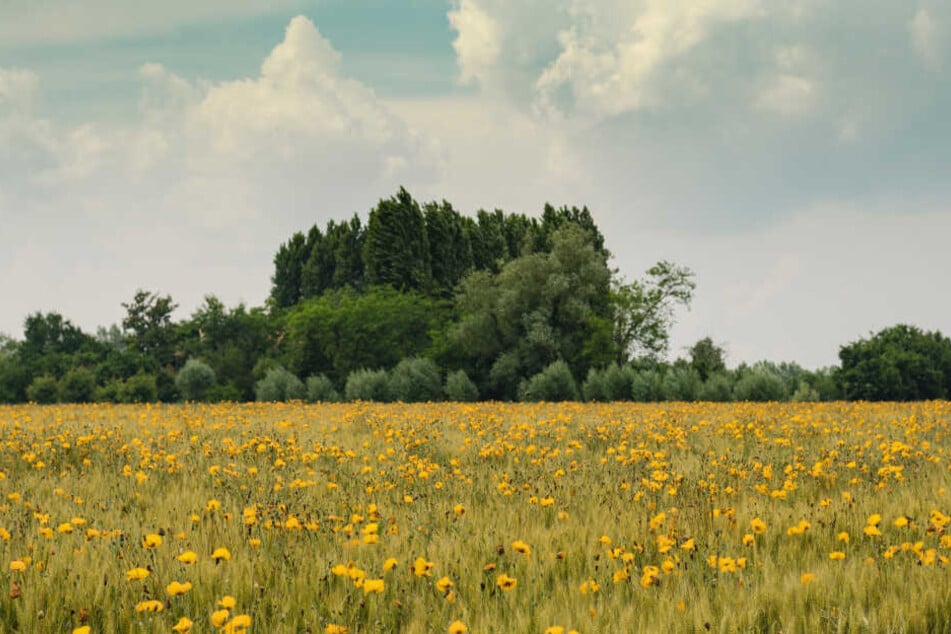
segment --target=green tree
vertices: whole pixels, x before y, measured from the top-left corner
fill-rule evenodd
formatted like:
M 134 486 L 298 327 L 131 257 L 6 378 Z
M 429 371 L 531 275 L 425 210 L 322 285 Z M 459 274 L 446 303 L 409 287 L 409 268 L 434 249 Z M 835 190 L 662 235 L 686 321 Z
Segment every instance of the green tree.
M 369 367 L 393 368 L 402 358 L 427 354 L 432 347 L 434 333 L 444 329 L 449 317 L 447 305 L 420 294 L 409 292 L 401 293 L 389 287 L 378 287 L 361 294 L 348 289 L 331 292 L 303 302 L 287 314 L 282 345 L 288 365 L 301 376 L 323 373 L 340 386 L 354 370 Z
M 473 267 L 473 257 L 467 225 L 462 216 L 444 200 L 441 204 L 432 203 L 425 205 L 425 218 L 431 268 L 433 291 L 437 296 L 450 297 L 461 280 Z
M 419 205 L 403 187 L 395 196 L 379 202 L 376 208 L 370 212 L 364 247 L 364 260 L 368 285 L 388 285 L 398 290 L 424 292 L 429 289 L 431 276 L 428 242 L 425 219 Z
M 840 380 L 844 395 L 847 399 L 904 401 L 947 398 L 951 393 L 951 341 L 939 332 L 925 332 L 914 326 L 900 324 L 883 330 L 867 339 L 862 339 L 841 347 L 839 353 L 841 364 Z
M 558 360 L 549 365 L 537 374 L 522 382 L 519 388 L 519 401 L 547 401 L 551 402 L 566 401 L 580 401 L 580 395 L 576 382 L 568 365 L 563 360 Z
M 89 368 L 83 367 L 76 367 L 71 369 L 60 379 L 58 387 L 60 401 L 67 403 L 85 403 L 93 401 L 97 385 L 95 372 Z
M 216 376 L 212 367 L 200 359 L 193 358 L 188 360 L 175 377 L 175 383 L 179 392 L 184 399 L 190 401 L 202 401 L 208 392 L 214 385 L 216 381 Z
M 473 402 L 479 400 L 479 394 L 478 387 L 469 378 L 465 371 L 460 369 L 447 374 L 444 390 L 445 395 L 448 400 L 452 402 Z
M 619 363 L 625 363 L 633 356 L 641 355 L 654 359 L 660 358 L 666 353 L 669 342 L 669 334 L 673 321 L 675 308 L 679 305 L 689 307 L 695 287 L 694 274 L 691 270 L 662 260 L 648 270 L 646 278 L 629 283 L 615 283 L 612 296 L 614 311 L 614 337 Z
M 280 246 L 274 258 L 275 269 L 272 278 L 272 286 L 269 301 L 274 308 L 283 309 L 295 305 L 301 299 L 301 284 L 304 265 L 309 256 L 307 240 L 303 233 L 297 232 L 285 243 Z
M 264 377 L 255 385 L 256 400 L 260 402 L 276 402 L 294 400 L 303 400 L 306 396 L 306 389 L 302 381 L 294 374 L 282 367 L 278 366 L 268 370 Z
M 716 345 L 710 337 L 706 337 L 697 341 L 689 350 L 690 363 L 691 367 L 699 373 L 701 380 L 705 381 L 712 375 L 726 370 L 725 357 L 725 353 L 722 347 Z
M 554 233 L 551 253 L 533 253 L 508 261 L 496 275 L 486 271 L 477 271 L 466 277 L 457 298 L 457 306 L 462 318 L 451 334 L 452 343 L 459 348 L 492 397 L 513 398 L 520 379 L 537 373 L 556 360 L 563 359 L 575 374 L 585 375 L 589 367 L 607 362 L 614 356 L 613 348 L 592 350 L 586 343 L 609 323 L 609 286 L 611 274 L 602 255 L 593 248 L 589 234 L 577 226 L 567 225 Z
M 58 384 L 56 379 L 49 375 L 42 375 L 35 378 L 26 390 L 28 398 L 32 402 L 40 404 L 49 404 L 57 402 L 58 396 Z
M 402 359 L 389 373 L 388 384 L 389 395 L 393 400 L 407 403 L 416 402 L 434 402 L 442 399 L 442 382 L 439 368 L 432 360 L 418 357 Z

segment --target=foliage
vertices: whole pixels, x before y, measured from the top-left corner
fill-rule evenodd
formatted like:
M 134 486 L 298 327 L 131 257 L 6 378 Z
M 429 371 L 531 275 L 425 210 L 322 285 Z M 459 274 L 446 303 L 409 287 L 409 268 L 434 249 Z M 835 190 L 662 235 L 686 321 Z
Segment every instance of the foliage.
M 255 385 L 256 400 L 260 402 L 275 402 L 304 399 L 306 395 L 306 389 L 302 381 L 294 374 L 282 367 L 276 366 L 268 370 L 264 377 Z
M 387 402 L 391 400 L 389 388 L 389 377 L 387 371 L 382 369 L 373 370 L 365 369 L 359 369 L 350 373 L 346 380 L 345 391 L 345 397 L 347 401 L 366 401 Z
M 419 205 L 405 189 L 401 188 L 393 198 L 380 201 L 376 208 L 370 212 L 364 247 L 364 259 L 368 285 L 388 285 L 398 290 L 423 292 L 429 288 L 431 277 L 429 250 L 425 219 Z
M 733 400 L 733 381 L 730 373 L 726 372 L 718 372 L 708 376 L 701 388 L 699 398 L 701 401 L 714 402 L 727 402 Z
M 560 359 L 550 364 L 537 374 L 524 381 L 519 388 L 519 401 L 547 401 L 551 402 L 566 401 L 580 401 L 580 394 L 575 380 L 567 363 Z
M 418 357 L 412 357 L 401 360 L 388 374 L 388 395 L 392 400 L 404 402 L 432 402 L 442 400 L 442 381 L 439 368 L 432 360 Z
M 42 375 L 35 378 L 26 390 L 27 396 L 31 402 L 42 404 L 49 404 L 57 402 L 58 398 L 58 384 L 56 379 L 49 375 Z
M 95 372 L 88 368 L 80 366 L 71 369 L 60 379 L 58 387 L 60 401 L 66 403 L 87 403 L 95 400 L 96 380 Z
M 619 362 L 625 362 L 633 356 L 641 355 L 657 360 L 666 353 L 675 309 L 678 305 L 689 307 L 695 287 L 694 274 L 688 269 L 666 261 L 662 261 L 647 270 L 647 278 L 627 283 L 615 282 L 612 291 L 612 299 L 614 314 L 614 337 Z
M 444 328 L 448 318 L 448 309 L 440 302 L 417 293 L 402 293 L 390 287 L 375 287 L 361 294 L 351 290 L 336 291 L 302 302 L 286 315 L 284 349 L 288 365 L 301 375 L 324 373 L 336 384 L 342 384 L 352 371 L 366 367 L 393 367 L 403 358 L 425 354 L 433 344 L 433 333 Z
M 702 390 L 703 382 L 699 372 L 692 367 L 676 366 L 666 373 L 663 378 L 662 389 L 665 400 L 688 402 L 698 400 Z
M 175 384 L 183 399 L 190 401 L 203 401 L 210 388 L 216 383 L 216 376 L 212 367 L 200 359 L 192 358 L 187 361 L 175 377 Z
M 710 337 L 706 337 L 699 340 L 690 348 L 689 355 L 690 366 L 699 373 L 701 380 L 706 381 L 711 375 L 726 371 L 725 352 L 722 347 L 716 345 Z
M 479 394 L 478 387 L 471 380 L 464 370 L 456 370 L 447 374 L 445 382 L 444 393 L 447 400 L 454 402 L 473 402 L 479 400 Z
M 310 376 L 306 379 L 305 386 L 306 384 L 307 400 L 310 402 L 336 402 L 340 401 L 340 394 L 334 387 L 333 382 L 325 375 L 320 374 Z
M 750 368 L 743 367 L 738 370 L 738 377 L 734 386 L 734 399 L 738 401 L 755 402 L 780 401 L 786 400 L 789 395 L 786 384 L 781 374 L 769 364 L 758 364 Z
M 904 401 L 947 398 L 951 393 L 951 341 L 939 332 L 925 332 L 913 326 L 899 324 L 881 331 L 868 339 L 861 339 L 844 346 L 839 351 L 841 366 L 840 379 L 844 395 L 847 399 Z

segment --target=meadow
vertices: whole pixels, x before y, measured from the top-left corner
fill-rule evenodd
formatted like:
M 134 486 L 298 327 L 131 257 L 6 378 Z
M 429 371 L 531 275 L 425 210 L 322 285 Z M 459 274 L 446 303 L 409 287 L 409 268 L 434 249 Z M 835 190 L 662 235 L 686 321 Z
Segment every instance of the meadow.
M 910 404 L 432 404 L 420 405 L 326 404 L 12 406 L 0 408 L 0 632 L 309 632 L 506 633 L 725 632 L 945 632 L 951 629 L 951 450 L 951 403 Z

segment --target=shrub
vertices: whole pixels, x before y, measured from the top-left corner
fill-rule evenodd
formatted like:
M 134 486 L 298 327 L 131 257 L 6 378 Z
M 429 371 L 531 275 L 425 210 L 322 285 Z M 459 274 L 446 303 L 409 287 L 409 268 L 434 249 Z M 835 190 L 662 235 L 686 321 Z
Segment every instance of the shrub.
M 324 374 L 308 376 L 306 383 L 307 400 L 311 402 L 338 402 L 340 399 L 340 395 L 334 387 L 332 381 Z
M 96 388 L 96 377 L 94 372 L 90 369 L 82 367 L 69 370 L 61 379 L 58 386 L 60 399 L 62 402 L 71 403 L 86 403 L 94 400 Z
M 242 390 L 232 383 L 226 384 L 214 384 L 205 394 L 205 400 L 209 402 L 243 402 L 244 396 Z
M 632 401 L 640 402 L 655 402 L 664 400 L 663 381 L 663 374 L 656 370 L 644 370 L 635 373 L 632 381 L 631 394 Z
M 119 400 L 124 403 L 143 403 L 156 402 L 158 399 L 158 390 L 156 376 L 140 372 L 122 382 L 119 394 Z
M 663 381 L 663 392 L 665 400 L 690 402 L 698 400 L 702 385 L 702 381 L 699 372 L 692 368 L 676 367 L 665 374 Z
M 447 375 L 444 390 L 446 398 L 450 401 L 457 402 L 473 402 L 479 400 L 479 391 L 474 382 L 473 383 L 464 370 L 458 370 Z
M 47 404 L 56 403 L 59 391 L 56 379 L 49 375 L 42 375 L 34 379 L 26 389 L 26 393 L 29 400 L 39 404 Z
M 264 377 L 256 383 L 255 388 L 256 401 L 269 402 L 295 400 L 303 399 L 306 395 L 306 390 L 304 385 L 298 377 L 281 366 L 276 366 L 267 370 Z
M 604 372 L 591 367 L 588 373 L 587 377 L 582 386 L 582 394 L 586 402 L 604 402 L 609 400 L 606 394 L 604 376 Z
M 418 402 L 439 401 L 442 396 L 442 386 L 439 368 L 432 360 L 416 357 L 402 359 L 389 373 L 389 397 L 394 400 L 405 402 Z
M 390 401 L 388 373 L 384 369 L 376 370 L 361 369 L 351 372 L 347 379 L 345 387 L 345 398 L 349 401 L 359 400 L 385 402 Z
M 175 377 L 175 385 L 184 399 L 190 401 L 199 401 L 204 400 L 210 388 L 215 384 L 216 378 L 214 370 L 206 363 L 198 359 L 193 358 L 188 360 Z
M 730 402 L 733 396 L 733 384 L 729 375 L 724 372 L 719 372 L 711 374 L 703 384 L 700 391 L 699 400 L 713 402 Z
M 558 360 L 549 365 L 540 372 L 522 383 L 519 387 L 519 400 L 524 401 L 580 401 L 580 396 L 577 385 L 567 364 L 562 360 Z
M 635 374 L 634 370 L 629 366 L 620 366 L 613 362 L 604 370 L 603 375 L 605 398 L 609 401 L 626 401 L 631 399 L 633 385 Z
M 760 402 L 785 400 L 787 396 L 786 385 L 781 375 L 764 368 L 755 368 L 743 373 L 734 386 L 734 399 L 738 401 L 745 401 Z

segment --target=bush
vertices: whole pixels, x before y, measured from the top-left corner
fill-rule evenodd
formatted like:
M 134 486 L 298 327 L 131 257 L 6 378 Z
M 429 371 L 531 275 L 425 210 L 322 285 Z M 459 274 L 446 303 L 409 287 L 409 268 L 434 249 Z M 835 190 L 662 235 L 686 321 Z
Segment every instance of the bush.
M 158 391 L 156 377 L 152 375 L 141 372 L 127 379 L 121 383 L 119 391 L 119 401 L 125 403 L 146 403 L 158 401 Z
M 699 397 L 702 386 L 702 381 L 699 372 L 692 368 L 676 367 L 665 374 L 663 381 L 663 392 L 665 400 L 672 401 L 681 401 L 685 402 L 696 401 Z
M 244 396 L 242 390 L 232 383 L 226 384 L 214 384 L 205 394 L 205 400 L 209 402 L 243 402 Z
M 389 373 L 389 395 L 391 399 L 403 402 L 428 402 L 441 400 L 442 394 L 442 383 L 439 369 L 433 360 L 416 357 L 402 359 Z
M 760 402 L 785 400 L 787 396 L 786 386 L 782 376 L 767 369 L 755 368 L 743 373 L 734 386 L 734 399 L 738 401 L 745 401 Z
M 71 403 L 86 403 L 94 400 L 96 388 L 96 377 L 94 372 L 90 369 L 82 367 L 78 367 L 70 370 L 61 379 L 58 386 L 60 399 L 62 402 Z
M 606 393 L 605 386 L 604 375 L 603 371 L 592 368 L 588 371 L 588 375 L 582 386 L 582 393 L 586 402 L 604 402 L 609 400 Z
M 580 396 L 577 385 L 567 364 L 562 360 L 558 360 L 549 365 L 543 370 L 522 383 L 519 387 L 519 400 L 528 402 L 535 401 L 580 401 Z
M 200 401 L 204 400 L 209 390 L 215 384 L 216 378 L 214 370 L 206 363 L 198 359 L 193 358 L 188 360 L 175 377 L 175 384 L 182 397 L 188 401 Z
M 390 400 L 389 389 L 389 380 L 388 373 L 384 370 L 373 370 L 361 369 L 350 373 L 347 379 L 345 387 L 345 398 L 349 401 L 361 400 L 368 401 L 386 402 Z
M 479 400 L 479 391 L 474 382 L 473 383 L 464 370 L 458 370 L 447 375 L 444 390 L 446 398 L 450 401 L 455 402 L 473 402 Z
M 632 381 L 631 394 L 632 401 L 640 402 L 655 402 L 664 400 L 663 381 L 663 374 L 656 370 L 644 370 L 635 373 Z
M 338 402 L 340 399 L 340 395 L 334 387 L 332 381 L 324 374 L 309 376 L 306 381 L 307 400 L 311 402 Z
M 30 401 L 39 404 L 49 404 L 57 402 L 58 393 L 59 391 L 56 379 L 48 375 L 43 375 L 35 378 L 27 388 L 26 391 L 27 396 Z
M 620 366 L 613 362 L 604 370 L 603 375 L 605 398 L 609 401 L 626 401 L 631 399 L 632 390 L 635 374 L 634 370 L 629 366 Z
M 699 397 L 701 401 L 716 402 L 728 402 L 732 400 L 733 396 L 733 384 L 729 375 L 723 372 L 717 372 L 709 376 L 701 388 Z
M 276 366 L 267 370 L 264 377 L 256 383 L 255 388 L 256 400 L 260 402 L 270 402 L 296 400 L 303 399 L 306 395 L 306 390 L 302 381 L 292 373 L 280 366 Z

